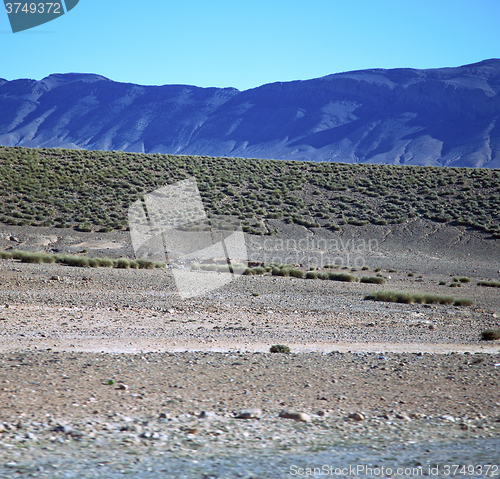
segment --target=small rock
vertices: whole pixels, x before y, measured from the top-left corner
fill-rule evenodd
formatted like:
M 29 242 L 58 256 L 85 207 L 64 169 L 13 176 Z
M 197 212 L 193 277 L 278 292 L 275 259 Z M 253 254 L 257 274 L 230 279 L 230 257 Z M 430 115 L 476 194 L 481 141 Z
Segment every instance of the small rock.
M 128 390 L 129 388 L 129 386 L 125 384 L 121 383 L 120 383 L 117 388 L 117 389 L 122 390 Z
M 420 412 L 410 413 L 410 418 L 415 419 L 422 419 L 426 417 L 425 414 L 419 413 Z
M 449 415 L 442 415 L 441 418 L 442 420 L 451 422 L 455 422 L 455 418 L 453 416 Z
M 72 430 L 69 426 L 61 425 L 57 425 L 51 429 L 53 430 L 51 431 L 57 432 L 61 432 L 65 434 L 69 434 L 73 431 Z
M 198 417 L 202 419 L 213 419 L 217 417 L 216 413 L 212 411 L 201 411 L 201 412 Z
M 162 419 L 170 419 L 172 414 L 163 412 L 159 414 L 159 418 Z
M 395 415 L 396 418 L 402 420 L 411 421 L 411 418 L 407 415 L 404 413 L 399 413 Z
M 437 327 L 433 324 L 430 324 L 429 326 L 429 330 L 435 330 L 436 328 Z
M 10 236 L 9 239 L 10 241 L 15 242 L 19 242 L 19 239 L 18 238 L 14 236 Z
M 304 422 L 309 422 L 311 421 L 311 417 L 307 413 L 301 412 L 295 412 L 287 410 L 284 410 L 279 413 L 279 417 L 282 418 L 292 419 L 297 421 Z
M 1 422 L 0 425 L 0 433 L 1 433 L 5 432 L 5 428 L 3 424 Z
M 258 408 L 252 408 L 239 411 L 235 418 L 244 419 L 257 419 L 261 418 L 262 414 L 262 410 Z
M 62 278 L 59 276 L 54 275 L 49 278 L 53 281 L 62 281 Z
M 353 419 L 357 421 L 363 421 L 365 418 L 363 414 L 356 412 L 357 413 L 353 413 L 349 414 L 348 418 Z
M 461 425 L 460 423 L 460 428 L 463 430 L 468 430 L 469 428 L 469 426 L 467 424 L 463 423 Z

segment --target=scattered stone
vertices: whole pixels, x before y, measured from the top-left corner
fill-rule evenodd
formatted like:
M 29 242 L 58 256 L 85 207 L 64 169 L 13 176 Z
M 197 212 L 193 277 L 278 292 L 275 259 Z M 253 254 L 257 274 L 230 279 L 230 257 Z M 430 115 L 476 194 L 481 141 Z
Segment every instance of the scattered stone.
M 424 414 L 417 412 L 416 413 L 412 413 L 410 414 L 410 418 L 415 419 L 424 419 L 426 417 L 425 414 Z
M 349 414 L 348 418 L 353 419 L 357 421 L 363 421 L 365 418 L 363 414 L 356 412 L 357 413 L 353 413 Z
M 201 411 L 201 412 L 198 417 L 202 419 L 213 419 L 217 417 L 216 413 L 212 411 Z
M 250 408 L 252 409 L 247 409 L 239 411 L 236 416 L 236 418 L 241 419 L 260 419 L 262 415 L 262 410 L 258 408 Z
M 411 419 L 407 414 L 403 413 L 399 413 L 395 415 L 396 418 L 402 420 L 411 421 Z
M 0 433 L 6 432 L 4 431 L 6 430 L 3 424 L 1 422 L 0 424 Z
M 170 419 L 172 414 L 163 412 L 159 414 L 159 418 L 162 419 Z
M 52 431 L 57 432 L 61 432 L 65 434 L 69 434 L 72 432 L 72 428 L 68 426 L 59 424 L 52 428 Z
M 433 324 L 430 324 L 429 327 L 430 330 L 435 330 L 436 328 L 437 327 Z
M 51 276 L 50 280 L 55 281 L 62 281 L 62 278 L 60 276 L 54 275 L 52 276 Z
M 451 422 L 455 422 L 455 418 L 453 416 L 449 415 L 442 415 L 441 418 L 442 420 Z
M 297 421 L 304 422 L 309 422 L 311 421 L 311 417 L 307 413 L 301 412 L 297 412 L 286 410 L 284 410 L 279 413 L 279 417 L 282 418 L 292 419 Z
M 121 383 L 120 383 L 117 388 L 117 389 L 122 390 L 128 390 L 129 388 L 129 386 L 125 384 Z

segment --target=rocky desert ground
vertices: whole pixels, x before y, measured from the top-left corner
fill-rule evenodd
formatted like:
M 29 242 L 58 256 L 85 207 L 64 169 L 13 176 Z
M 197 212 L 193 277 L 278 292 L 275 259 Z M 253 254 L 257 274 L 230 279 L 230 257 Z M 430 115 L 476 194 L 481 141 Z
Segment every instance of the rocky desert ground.
M 72 267 L 59 264 L 30 264 L 0 259 L 0 477 L 206 478 L 365 477 L 497 477 L 500 473 L 500 341 L 481 341 L 481 331 L 500 326 L 500 288 L 479 287 L 478 280 L 500 280 L 500 244 L 483 233 L 417 220 L 405 224 L 388 227 L 346 227 L 340 236 L 307 232 L 306 228 L 282 226 L 282 236 L 267 238 L 247 237 L 250 259 L 267 261 L 296 253 L 304 271 L 327 256 L 346 257 L 347 249 L 327 251 L 333 240 L 377 240 L 370 250 L 350 252 L 359 259 L 354 275 L 374 275 L 377 268 L 388 282 L 383 285 L 271 276 L 243 276 L 203 296 L 181 300 L 176 291 L 171 268 L 148 270 Z M 51 228 L 1 226 L 0 248 L 133 258 L 128 232 L 87 233 Z M 366 301 L 366 294 L 380 289 L 446 295 L 473 300 L 473 306 L 405 304 Z M 291 239 L 305 239 L 300 249 L 284 251 L 278 246 Z M 272 344 L 289 345 L 291 354 L 273 354 L 268 351 Z M 453 276 L 468 277 L 471 281 L 450 289 Z

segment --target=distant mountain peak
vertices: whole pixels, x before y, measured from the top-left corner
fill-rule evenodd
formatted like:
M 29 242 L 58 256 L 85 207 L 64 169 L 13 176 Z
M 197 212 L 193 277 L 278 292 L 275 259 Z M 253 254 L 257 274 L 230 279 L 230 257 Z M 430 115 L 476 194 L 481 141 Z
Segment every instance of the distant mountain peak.
M 464 66 L 421 70 L 409 68 L 360 70 L 335 74 L 316 79 L 273 83 L 243 91 L 232 88 L 202 88 L 186 85 L 145 86 L 115 82 L 101 75 L 73 73 L 53 74 L 41 80 L 0 80 L 0 144 L 9 146 L 58 147 L 238 157 L 320 161 L 383 163 L 407 165 L 459 166 L 500 168 L 500 59 L 490 59 Z

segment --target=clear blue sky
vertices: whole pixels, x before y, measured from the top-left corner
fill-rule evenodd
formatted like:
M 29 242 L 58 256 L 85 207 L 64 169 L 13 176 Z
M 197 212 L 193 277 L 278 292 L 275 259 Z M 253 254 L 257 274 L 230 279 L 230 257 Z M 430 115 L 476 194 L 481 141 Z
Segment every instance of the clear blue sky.
M 76 72 L 97 73 L 116 81 L 144 84 L 188 84 L 200 86 L 233 87 L 243 90 L 271 82 L 313 78 L 344 71 L 371 68 L 431 68 L 462 65 L 500 56 L 500 0 L 181 0 L 174 2 L 167 0 L 80 0 L 79 4 L 67 14 L 51 22 L 28 31 L 12 34 L 6 13 L 0 9 L 0 78 L 12 79 L 21 78 L 40 79 L 52 73 Z

